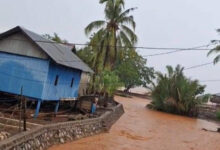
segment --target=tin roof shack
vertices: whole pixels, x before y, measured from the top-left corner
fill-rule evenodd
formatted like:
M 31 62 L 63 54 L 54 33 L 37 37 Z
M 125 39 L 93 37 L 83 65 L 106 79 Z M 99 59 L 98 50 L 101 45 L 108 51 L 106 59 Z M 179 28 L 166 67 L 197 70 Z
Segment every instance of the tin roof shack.
M 37 117 L 40 107 L 42 101 L 56 101 L 57 103 L 55 110 L 56 112 L 58 109 L 60 99 L 72 98 L 71 99 L 78 97 L 78 92 L 80 80 L 82 72 L 87 72 L 92 73 L 93 71 L 84 63 L 71 51 L 74 46 L 65 45 L 54 42 L 44 38 L 41 36 L 33 32 L 19 26 L 18 26 L 8 31 L 0 34 L 0 91 L 9 93 L 14 94 L 20 94 L 21 87 L 23 87 L 23 95 L 30 98 L 38 101 L 37 108 L 36 107 L 35 117 Z
M 220 93 L 216 94 L 214 94 L 211 99 L 210 101 L 213 103 L 215 103 L 219 105 L 220 105 Z

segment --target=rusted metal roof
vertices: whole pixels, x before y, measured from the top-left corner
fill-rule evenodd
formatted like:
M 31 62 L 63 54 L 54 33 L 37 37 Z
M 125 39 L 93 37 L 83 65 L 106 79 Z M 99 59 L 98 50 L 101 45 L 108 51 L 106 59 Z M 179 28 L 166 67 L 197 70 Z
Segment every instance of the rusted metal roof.
M 72 68 L 84 71 L 85 72 L 93 73 L 93 71 L 89 68 L 87 64 L 86 64 L 77 56 L 72 52 L 73 45 L 70 45 L 62 44 L 46 39 L 40 35 L 24 28 L 19 26 L 16 27 L 8 31 L 1 34 L 0 35 L 0 39 L 4 39 L 3 38 L 18 32 L 20 32 L 24 33 L 24 35 L 32 41 L 42 50 L 54 61 L 58 64 L 71 68 Z

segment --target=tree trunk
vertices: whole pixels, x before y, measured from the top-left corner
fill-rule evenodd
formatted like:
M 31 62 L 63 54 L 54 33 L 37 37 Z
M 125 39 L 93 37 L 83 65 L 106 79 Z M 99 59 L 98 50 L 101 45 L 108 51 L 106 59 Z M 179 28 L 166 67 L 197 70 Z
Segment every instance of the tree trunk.
M 112 64 L 112 68 L 114 68 L 117 58 L 117 41 L 116 34 L 116 30 L 114 27 L 113 32 L 113 37 L 114 35 L 113 39 L 114 51 L 114 56 Z
M 95 86 L 94 88 L 96 75 L 95 72 L 92 77 L 92 82 L 91 93 L 93 93 L 94 95 L 95 91 Z
M 105 92 L 104 95 L 104 107 L 108 107 L 108 93 Z
M 129 90 L 133 87 L 130 85 L 128 86 L 124 89 L 125 94 L 126 93 L 129 93 Z

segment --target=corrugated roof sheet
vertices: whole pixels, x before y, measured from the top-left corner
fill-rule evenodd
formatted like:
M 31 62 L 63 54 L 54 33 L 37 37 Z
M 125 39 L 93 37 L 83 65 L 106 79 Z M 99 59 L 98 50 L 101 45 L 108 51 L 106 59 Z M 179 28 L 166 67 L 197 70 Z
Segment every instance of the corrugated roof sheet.
M 58 64 L 68 67 L 81 70 L 85 72 L 88 72 L 93 73 L 93 71 L 89 68 L 87 64 L 86 64 L 71 51 L 73 47 L 73 46 L 61 44 L 44 38 L 40 35 L 26 29 L 22 27 L 18 26 L 4 33 L 0 34 L 0 38 L 1 38 L 7 35 L 12 34 L 15 32 L 21 31 L 22 32 L 39 47 L 53 60 Z

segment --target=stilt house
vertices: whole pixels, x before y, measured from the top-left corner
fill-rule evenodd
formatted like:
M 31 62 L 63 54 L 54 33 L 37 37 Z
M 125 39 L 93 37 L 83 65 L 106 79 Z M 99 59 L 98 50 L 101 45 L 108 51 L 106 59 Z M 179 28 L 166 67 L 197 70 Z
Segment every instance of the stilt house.
M 71 51 L 74 46 L 60 44 L 50 40 L 44 38 L 40 35 L 19 26 L 14 28 L 1 34 L 0 35 L 0 91 L 5 92 L 11 94 L 19 95 L 22 87 L 23 89 L 23 95 L 33 100 L 37 101 L 37 106 L 35 114 L 35 118 L 37 116 L 41 105 L 42 101 L 56 101 L 57 103 L 55 111 L 58 111 L 59 101 L 63 99 L 72 99 L 77 98 L 81 75 L 84 72 L 90 73 L 94 72 Z

